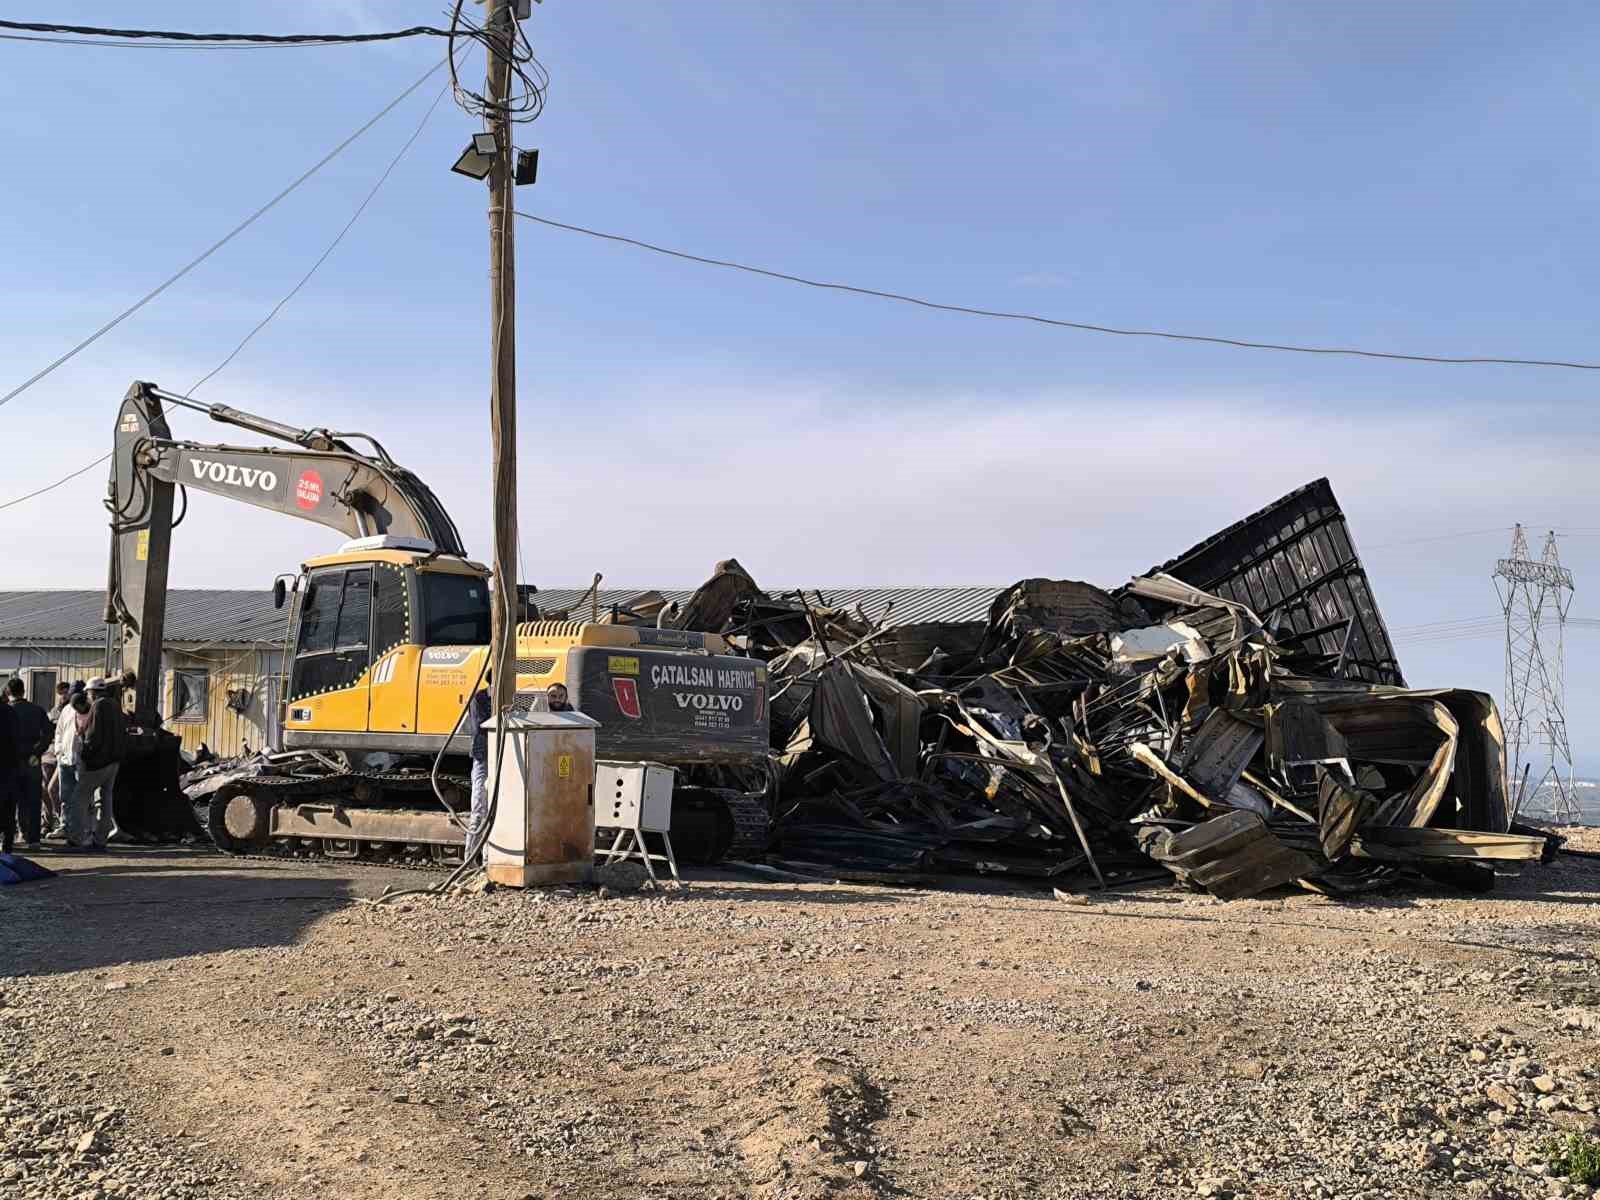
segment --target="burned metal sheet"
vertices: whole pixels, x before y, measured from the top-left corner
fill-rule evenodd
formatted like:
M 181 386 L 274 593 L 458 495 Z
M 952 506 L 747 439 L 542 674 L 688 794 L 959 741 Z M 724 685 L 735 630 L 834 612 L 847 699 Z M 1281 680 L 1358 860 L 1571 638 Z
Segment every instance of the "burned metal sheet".
M 1246 811 L 1234 811 L 1200 823 L 1178 834 L 1154 827 L 1141 832 L 1141 843 L 1146 851 L 1184 881 L 1192 881 L 1221 899 L 1247 898 L 1317 871 L 1317 864 L 1309 855 L 1290 847 L 1273 835 L 1259 815 Z
M 1354 839 L 1352 850 L 1355 855 L 1382 861 L 1405 863 L 1428 859 L 1498 860 L 1503 861 L 1540 861 L 1546 850 L 1547 838 L 1536 836 L 1433 828 L 1391 827 L 1378 826 L 1366 829 Z
M 1404 677 L 1364 567 L 1357 553 L 1344 514 L 1326 477 L 1304 486 L 1216 534 L 1156 569 L 1207 591 L 1249 606 L 1274 632 L 1278 643 L 1315 661 L 1321 671 L 1345 679 L 1404 686 Z
M 1209 797 L 1225 803 L 1244 770 L 1260 750 L 1264 739 L 1263 729 L 1220 708 L 1212 712 L 1186 745 L 1180 758 L 1179 767 L 1189 780 Z

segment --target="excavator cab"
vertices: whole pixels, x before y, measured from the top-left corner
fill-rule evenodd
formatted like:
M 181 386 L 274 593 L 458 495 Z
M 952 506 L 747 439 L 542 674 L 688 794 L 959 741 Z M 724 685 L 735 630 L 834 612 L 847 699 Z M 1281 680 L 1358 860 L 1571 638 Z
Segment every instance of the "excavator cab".
M 368 537 L 348 543 L 339 553 L 308 562 L 299 582 L 285 705 L 284 747 L 334 749 L 350 753 L 435 754 L 452 734 L 468 691 L 477 678 L 490 637 L 490 590 L 486 568 L 461 557 L 443 556 L 401 537 Z

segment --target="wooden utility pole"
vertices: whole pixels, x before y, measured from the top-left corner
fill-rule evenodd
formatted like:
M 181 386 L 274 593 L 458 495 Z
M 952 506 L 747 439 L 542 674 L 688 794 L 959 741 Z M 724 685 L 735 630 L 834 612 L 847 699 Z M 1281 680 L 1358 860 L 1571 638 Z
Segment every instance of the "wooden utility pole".
M 494 534 L 494 582 L 490 660 L 494 712 L 506 712 L 515 698 L 518 556 L 516 441 L 515 292 L 513 201 L 515 151 L 507 104 L 511 84 L 510 57 L 514 36 L 514 0 L 488 0 L 488 122 L 498 147 L 489 181 L 489 195 L 492 371 L 490 400 Z

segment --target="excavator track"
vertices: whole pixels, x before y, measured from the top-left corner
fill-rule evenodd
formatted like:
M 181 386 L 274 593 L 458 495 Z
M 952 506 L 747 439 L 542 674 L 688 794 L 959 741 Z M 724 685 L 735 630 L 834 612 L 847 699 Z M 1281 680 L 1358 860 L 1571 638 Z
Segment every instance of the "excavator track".
M 274 837 L 270 831 L 272 809 L 282 805 L 319 804 L 361 812 L 396 812 L 395 806 L 373 803 L 412 791 L 431 811 L 438 808 L 429 776 L 416 772 L 318 774 L 314 775 L 264 775 L 238 779 L 209 795 L 203 822 L 215 846 L 232 856 L 262 859 L 338 862 L 359 861 L 376 865 L 428 869 L 449 869 L 461 863 L 460 846 L 401 842 L 386 838 Z M 440 775 L 440 783 L 464 798 L 469 794 L 469 780 L 464 776 Z

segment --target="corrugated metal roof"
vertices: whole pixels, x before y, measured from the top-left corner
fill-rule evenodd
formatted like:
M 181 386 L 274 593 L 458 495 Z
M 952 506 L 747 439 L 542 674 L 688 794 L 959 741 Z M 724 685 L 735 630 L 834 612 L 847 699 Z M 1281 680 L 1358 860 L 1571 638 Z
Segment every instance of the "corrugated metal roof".
M 220 644 L 275 643 L 282 641 L 285 615 L 274 608 L 271 593 L 257 590 L 174 589 L 169 593 L 166 640 L 170 643 Z M 0 645 L 35 644 L 104 644 L 105 634 L 103 619 L 105 593 L 97 590 L 0 591 Z
M 886 617 L 890 625 L 940 621 L 985 620 L 991 603 L 1002 587 L 876 587 L 805 589 L 806 600 L 832 607 L 859 608 L 874 622 Z M 541 609 L 569 609 L 587 596 L 587 588 L 541 588 L 535 598 Z M 638 588 L 602 588 L 599 592 L 599 608 L 604 613 L 612 604 L 621 605 L 650 589 Z M 693 589 L 658 589 L 664 598 L 681 604 L 693 594 Z M 794 589 L 770 589 L 768 594 L 776 598 L 792 594 Z
M 168 595 L 167 642 L 212 644 L 279 643 L 283 637 L 285 614 L 273 608 L 271 592 L 248 590 L 174 589 Z M 104 593 L 97 590 L 45 590 L 41 591 L 0 591 L 0 645 L 37 644 L 102 644 Z M 890 625 L 938 621 L 983 620 L 999 587 L 864 587 L 806 589 L 807 598 L 814 601 L 819 592 L 823 603 L 835 607 L 860 608 L 872 621 L 887 618 Z M 571 608 L 588 592 L 582 588 L 546 588 L 535 597 L 542 609 Z M 643 588 L 602 588 L 599 595 L 601 612 L 650 590 Z M 684 602 L 694 589 L 660 589 L 666 599 Z M 780 596 L 787 593 L 779 588 L 769 594 Z

